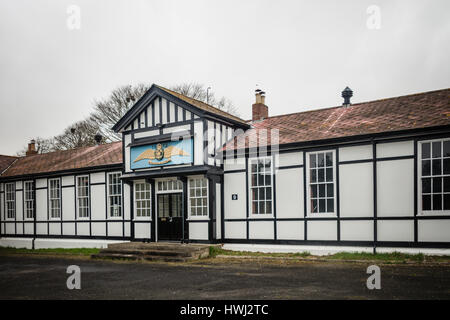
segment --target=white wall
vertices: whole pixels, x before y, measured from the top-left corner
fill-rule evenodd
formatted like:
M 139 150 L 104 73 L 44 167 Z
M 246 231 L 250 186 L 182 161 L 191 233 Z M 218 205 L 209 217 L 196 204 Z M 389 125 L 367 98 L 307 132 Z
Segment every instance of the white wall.
M 216 232 L 216 239 L 221 239 L 222 232 L 221 227 L 222 210 L 221 205 L 221 184 L 217 183 L 216 186 Z
M 303 193 L 304 195 L 303 186 L 303 168 L 294 168 L 292 169 L 284 169 L 276 171 L 276 206 L 277 218 L 300 218 L 304 217 Z
M 246 239 L 247 232 L 246 229 L 246 222 L 236 221 L 226 221 L 225 224 L 225 238 L 228 239 Z
M 373 163 L 358 163 L 356 164 L 347 164 L 339 166 L 339 181 L 340 203 L 340 217 L 369 217 L 373 216 Z
M 190 222 L 189 225 L 189 239 L 194 240 L 208 240 L 208 222 Z
M 404 160 L 382 161 L 377 162 L 377 214 L 379 217 L 392 216 L 414 216 L 414 163 L 413 159 L 406 159 Z
M 246 199 L 247 195 L 246 186 L 246 176 L 245 172 L 239 172 L 237 173 L 230 173 L 224 175 L 224 183 L 225 187 L 224 194 L 224 219 L 242 219 L 246 218 Z M 232 200 L 232 194 L 238 194 L 238 200 Z

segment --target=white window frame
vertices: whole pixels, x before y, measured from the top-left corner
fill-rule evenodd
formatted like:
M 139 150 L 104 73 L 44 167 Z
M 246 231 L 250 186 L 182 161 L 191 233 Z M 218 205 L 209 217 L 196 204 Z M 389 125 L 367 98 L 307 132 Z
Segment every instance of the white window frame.
M 48 180 L 48 191 L 49 209 L 48 207 L 49 213 L 49 218 L 52 220 L 60 220 L 61 218 L 61 182 L 60 178 L 53 178 Z M 52 198 L 52 181 L 57 181 L 58 183 L 58 193 L 59 197 Z M 59 206 L 54 208 L 53 208 L 52 204 L 52 200 L 54 201 L 58 201 Z M 52 217 L 53 209 L 57 209 L 58 215 L 57 217 L 53 216 Z
M 321 150 L 309 152 L 306 152 L 306 164 L 304 164 L 306 167 L 306 201 L 307 205 L 306 216 L 309 218 L 324 218 L 337 217 L 337 189 L 336 172 L 337 168 L 336 157 L 336 150 Z M 310 171 L 310 155 L 315 154 L 324 153 L 324 154 L 332 152 L 333 170 L 333 199 L 334 203 L 333 206 L 334 212 L 311 212 L 311 194 Z M 326 181 L 325 181 L 324 184 L 331 183 Z M 326 163 L 325 165 L 324 169 L 326 167 Z M 323 160 L 326 161 L 326 158 Z
M 171 179 L 156 179 L 155 182 L 156 193 L 158 194 L 173 193 L 179 193 L 183 191 L 182 183 L 181 181 L 174 178 L 169 178 Z M 179 189 L 178 186 L 182 186 Z
M 13 183 L 6 183 L 5 186 L 5 219 L 8 220 L 15 220 L 16 216 L 16 186 L 15 182 L 11 182 Z M 12 209 L 8 208 L 8 203 L 12 203 Z M 12 186 L 12 191 L 8 191 L 8 186 Z M 12 194 L 12 199 L 8 199 L 8 194 Z M 9 216 L 9 212 L 12 212 L 12 216 Z
M 134 182 L 133 189 L 133 202 L 134 206 L 133 211 L 134 212 L 133 216 L 133 220 L 139 220 L 152 221 L 152 213 L 153 215 L 152 208 L 152 185 L 144 180 L 138 180 Z M 150 196 L 150 198 L 140 199 L 138 200 L 136 196 L 137 192 L 136 184 L 137 185 L 139 184 L 148 184 L 149 188 Z M 145 216 L 138 216 L 137 213 L 137 203 L 140 201 L 149 201 L 151 206 L 147 207 L 148 206 L 142 207 L 141 205 L 141 209 L 148 209 L 150 210 L 150 214 Z M 142 193 L 148 192 L 145 190 L 144 192 L 140 191 Z
M 273 158 L 269 156 L 264 157 L 250 158 L 248 160 L 248 184 L 249 188 L 248 192 L 249 202 L 249 215 L 252 218 L 262 218 L 260 219 L 272 218 L 274 215 L 274 184 L 273 186 L 274 178 L 274 167 L 275 163 Z M 270 185 L 257 186 L 252 186 L 252 161 L 256 161 L 258 162 L 261 160 L 271 160 L 270 173 Z M 270 198 L 271 206 L 271 213 L 253 213 L 253 196 L 252 189 L 259 189 L 262 187 L 267 187 L 269 186 L 271 187 L 271 200 Z M 265 199 L 264 202 L 268 202 Z
M 187 184 L 188 202 L 188 216 L 187 220 L 209 220 L 209 181 L 205 176 L 199 175 L 201 176 L 190 176 L 189 175 Z M 190 185 L 192 180 L 199 180 L 197 179 L 202 179 L 206 180 L 206 196 L 194 197 L 194 199 L 201 199 L 206 198 L 206 215 L 202 214 L 203 215 L 192 215 L 191 212 L 191 198 Z M 196 188 L 195 186 L 194 189 Z
M 27 181 L 24 181 L 23 184 L 24 205 L 24 219 L 27 220 L 34 220 L 35 213 L 35 209 L 34 207 L 35 203 L 34 188 L 34 182 L 31 180 Z M 31 185 L 31 190 L 27 190 L 27 185 Z M 28 198 L 28 196 L 31 192 L 31 198 Z M 31 217 L 29 217 L 29 212 L 31 211 Z M 28 204 L 31 204 L 31 209 L 28 206 Z
M 108 172 L 107 175 L 107 208 L 108 216 L 107 214 L 108 219 L 115 220 L 121 220 L 123 215 L 123 184 L 120 178 L 121 174 L 121 172 L 117 171 L 119 172 Z M 111 194 L 111 190 L 110 186 L 111 182 L 111 176 L 114 175 L 118 175 L 119 177 L 118 179 L 120 187 L 120 194 Z M 114 217 L 111 213 L 111 201 L 112 197 L 120 197 L 119 215 L 115 216 Z
M 418 146 L 417 151 L 417 171 L 417 186 L 418 190 L 417 195 L 418 211 L 418 215 L 425 216 L 446 216 L 450 215 L 450 210 L 422 210 L 422 145 L 425 143 L 430 143 L 431 146 L 433 142 L 441 142 L 441 156 L 439 159 L 444 160 L 443 151 L 443 143 L 446 141 L 450 141 L 450 138 L 441 138 L 439 139 L 425 140 L 417 142 Z M 450 176 L 450 174 L 443 174 L 443 161 L 441 161 L 442 174 L 436 177 L 446 177 Z M 442 190 L 441 194 L 444 195 L 444 178 L 442 184 Z M 430 159 L 432 159 L 432 152 L 431 147 L 430 151 Z M 431 162 L 430 170 L 432 175 L 432 164 Z M 433 175 L 429 176 L 433 178 Z M 442 199 L 442 203 L 445 201 Z M 430 194 L 433 195 L 433 193 Z
M 90 218 L 90 176 L 88 175 L 78 175 L 80 176 L 76 176 L 76 212 L 77 220 L 89 220 Z M 85 179 L 83 178 L 87 178 L 87 186 L 81 186 L 79 184 L 79 179 Z M 80 196 L 79 191 L 80 188 L 85 188 L 87 187 L 87 191 L 85 196 Z M 79 211 L 81 208 L 86 209 L 87 209 L 87 216 L 81 216 Z M 87 199 L 87 206 L 80 206 L 80 200 L 82 200 L 83 199 Z

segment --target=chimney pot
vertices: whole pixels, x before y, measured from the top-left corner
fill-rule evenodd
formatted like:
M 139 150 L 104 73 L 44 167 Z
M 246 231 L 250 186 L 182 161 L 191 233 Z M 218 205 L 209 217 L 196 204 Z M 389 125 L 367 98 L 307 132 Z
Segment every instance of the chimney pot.
M 252 106 L 252 121 L 256 121 L 264 119 L 268 117 L 268 108 L 266 104 L 265 106 L 265 92 L 259 89 L 255 89 L 255 95 L 256 99 L 254 104 Z

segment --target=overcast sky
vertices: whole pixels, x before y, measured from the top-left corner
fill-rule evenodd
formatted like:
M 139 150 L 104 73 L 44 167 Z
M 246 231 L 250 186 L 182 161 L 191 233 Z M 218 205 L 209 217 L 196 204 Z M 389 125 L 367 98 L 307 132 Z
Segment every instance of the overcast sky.
M 256 83 L 266 92 L 270 116 L 338 105 L 342 104 L 341 91 L 348 85 L 354 90 L 353 103 L 450 87 L 450 0 L 418 1 L 368 1 L 362 0 L 332 1 L 194 0 L 173 1 L 163 0 L 103 0 L 72 1 L 50 0 L 1 0 L 0 5 L 0 154 L 14 154 L 35 136 L 48 137 L 61 133 L 64 128 L 89 115 L 95 99 L 106 97 L 112 89 L 124 84 L 154 83 L 169 87 L 182 82 L 196 82 L 211 86 L 217 96 L 225 96 L 232 100 L 244 119 L 250 118 Z M 73 15 L 66 12 L 71 4 L 80 8 L 80 29 L 69 29 L 67 22 Z

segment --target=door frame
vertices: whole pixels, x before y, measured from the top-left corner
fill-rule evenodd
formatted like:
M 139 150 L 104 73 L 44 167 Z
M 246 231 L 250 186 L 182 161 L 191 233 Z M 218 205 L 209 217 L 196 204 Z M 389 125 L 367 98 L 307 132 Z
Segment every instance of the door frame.
M 154 223 L 155 227 L 154 232 L 154 241 L 157 242 L 159 241 L 158 234 L 158 218 L 159 220 L 158 213 L 158 194 L 167 194 L 176 193 L 181 194 L 181 204 L 182 204 L 181 208 L 182 226 L 184 226 L 186 222 L 186 217 L 184 212 L 186 204 L 185 203 L 183 182 L 175 177 L 168 178 L 154 178 L 154 192 L 155 196 L 154 207 Z M 178 182 L 181 188 L 172 190 L 159 190 L 159 182 L 165 183 L 163 181 L 173 181 Z M 182 228 L 180 241 L 185 241 L 184 228 Z M 169 240 L 161 240 L 164 241 L 171 241 Z M 177 239 L 173 241 L 178 241 Z
M 169 215 L 172 211 L 173 205 L 178 203 L 172 202 L 175 196 L 177 197 L 179 202 L 180 208 L 179 216 L 177 216 L 177 218 L 181 218 L 181 228 L 177 234 L 178 235 L 179 233 L 179 237 L 172 239 L 161 239 L 161 241 L 181 241 L 183 238 L 183 214 L 182 209 L 183 193 L 181 192 L 175 192 L 165 193 L 161 192 L 157 194 L 156 195 L 156 202 L 159 203 L 159 198 L 164 196 L 168 196 Z M 158 227 L 160 222 L 159 211 L 156 212 L 156 216 Z M 159 228 L 158 230 L 158 234 L 157 235 L 159 239 Z

